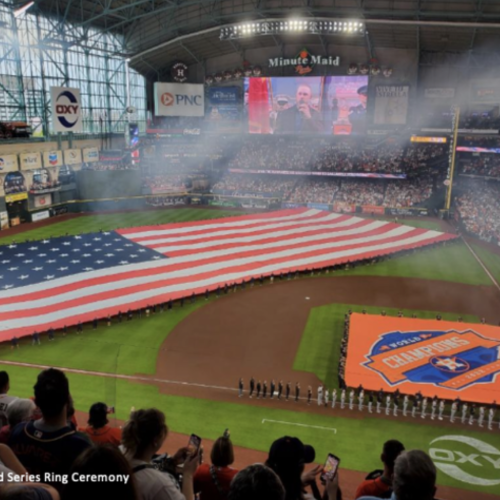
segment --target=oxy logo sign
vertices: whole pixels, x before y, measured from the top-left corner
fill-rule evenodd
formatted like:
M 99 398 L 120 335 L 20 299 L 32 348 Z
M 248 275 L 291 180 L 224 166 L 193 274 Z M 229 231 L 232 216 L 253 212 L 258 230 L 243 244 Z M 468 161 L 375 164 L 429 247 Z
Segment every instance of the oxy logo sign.
M 82 128 L 81 123 L 81 102 L 79 89 L 66 88 L 62 87 L 51 87 L 52 108 L 53 122 L 54 130 L 58 132 L 66 132 L 70 131 L 75 132 L 80 132 Z
M 500 450 L 485 442 L 471 437 L 456 435 L 447 435 L 435 439 L 430 443 L 429 454 L 436 466 L 440 471 L 456 480 L 470 484 L 481 486 L 493 486 L 500 485 Z
M 374 343 L 366 356 L 368 360 L 364 365 L 380 374 L 389 385 L 394 386 L 405 381 L 422 384 L 427 384 L 458 391 L 479 383 L 492 383 L 500 370 L 499 350 L 500 341 L 488 338 L 472 330 L 459 331 L 451 330 L 448 331 L 417 331 L 405 332 L 397 331 L 384 334 Z

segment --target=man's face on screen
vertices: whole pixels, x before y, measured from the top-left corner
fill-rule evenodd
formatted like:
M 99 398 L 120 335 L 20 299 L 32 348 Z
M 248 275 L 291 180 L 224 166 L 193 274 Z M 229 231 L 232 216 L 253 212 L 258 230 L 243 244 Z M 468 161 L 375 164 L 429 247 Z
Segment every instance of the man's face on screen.
M 298 105 L 300 103 L 305 103 L 309 104 L 312 97 L 312 93 L 310 88 L 306 86 L 302 85 L 297 89 L 296 97 L 296 101 Z

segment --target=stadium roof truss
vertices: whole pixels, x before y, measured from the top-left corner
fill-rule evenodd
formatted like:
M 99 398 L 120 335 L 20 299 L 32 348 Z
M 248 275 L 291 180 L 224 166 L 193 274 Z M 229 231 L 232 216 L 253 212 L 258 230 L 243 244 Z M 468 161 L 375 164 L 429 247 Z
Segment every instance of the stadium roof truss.
M 87 45 L 95 43 L 97 30 L 112 33 L 122 41 L 122 47 L 114 52 L 130 59 L 130 64 L 134 69 L 151 78 L 157 77 L 175 60 L 182 60 L 189 65 L 203 62 L 216 56 L 238 53 L 243 61 L 246 50 L 273 47 L 282 48 L 297 39 L 293 33 L 245 37 L 235 40 L 220 40 L 220 28 L 243 22 L 297 18 L 304 19 L 350 19 L 364 22 L 367 30 L 366 36 L 354 37 L 308 33 L 301 33 L 301 42 L 305 44 L 321 44 L 326 53 L 330 43 L 365 46 L 368 57 L 372 57 L 378 47 L 409 49 L 423 52 L 444 52 L 453 53 L 494 52 L 500 43 L 500 2 L 496 0 L 133 0 L 35 0 L 29 12 L 40 12 L 57 20 L 55 32 L 63 32 L 73 25 L 81 32 L 80 43 Z M 26 0 L 3 0 L 19 8 L 26 4 Z

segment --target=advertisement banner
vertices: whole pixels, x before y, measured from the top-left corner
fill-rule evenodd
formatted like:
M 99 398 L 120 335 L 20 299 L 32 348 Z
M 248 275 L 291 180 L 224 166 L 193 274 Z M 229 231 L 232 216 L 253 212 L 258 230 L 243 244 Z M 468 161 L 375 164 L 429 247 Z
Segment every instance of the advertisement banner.
M 32 153 L 23 153 L 19 155 L 20 164 L 21 170 L 29 170 L 40 169 L 42 166 L 41 160 L 41 156 L 39 152 L 34 152 Z
M 231 173 L 254 174 L 292 175 L 303 176 L 341 177 L 362 178 L 394 179 L 406 179 L 407 175 L 405 174 L 388 174 L 366 173 L 336 172 L 301 171 L 273 170 L 242 169 L 241 169 L 227 169 Z
M 239 133 L 241 128 L 242 104 L 240 97 L 240 89 L 237 87 L 214 87 L 208 89 L 208 106 L 205 120 L 208 124 L 210 132 Z
M 407 85 L 380 85 L 375 87 L 374 124 L 381 125 L 405 125 L 407 121 L 408 108 L 409 104 L 409 91 L 410 87 Z
M 90 148 L 85 148 L 81 151 L 83 151 L 83 162 L 87 163 L 100 161 L 99 160 L 99 152 L 97 147 L 88 147 Z
M 81 101 L 80 90 L 75 88 L 59 87 L 50 87 L 51 99 L 51 104 L 52 124 L 54 132 L 83 132 L 82 124 Z
M 4 230 L 9 228 L 9 219 L 8 212 L 3 211 L 1 212 L 0 213 L 0 230 Z
M 26 192 L 19 192 L 21 193 L 9 194 L 11 195 L 6 195 L 5 198 L 6 203 L 12 203 L 18 201 L 24 200 L 28 198 L 28 193 Z
M 0 155 L 0 173 L 4 172 L 8 172 L 17 171 L 18 169 L 18 160 L 17 155 L 9 154 L 11 155 Z
M 31 219 L 33 223 L 34 222 L 50 218 L 50 214 L 48 210 L 43 210 L 45 211 L 34 213 L 31 215 Z
M 281 207 L 284 209 L 293 209 L 302 207 L 303 205 L 296 203 L 285 203 L 285 202 L 281 204 Z
M 430 99 L 453 99 L 455 96 L 455 88 L 426 88 L 424 94 L 425 98 Z
M 497 104 L 500 100 L 500 79 L 483 79 L 481 80 L 473 80 L 471 83 L 471 100 L 474 102 L 492 103 Z
M 367 214 L 378 214 L 382 215 L 385 213 L 385 209 L 383 206 L 369 205 L 365 205 L 361 207 L 362 213 Z
M 155 104 L 155 116 L 175 116 L 198 117 L 203 117 L 205 113 L 204 94 L 204 86 L 200 84 L 164 83 L 155 82 L 154 86 Z
M 54 150 L 56 151 L 49 151 L 43 152 L 43 163 L 45 168 L 52 167 L 59 167 L 63 165 L 63 158 L 62 151 L 58 150 Z
M 49 192 L 49 194 L 45 194 L 36 196 L 34 198 L 34 204 L 35 208 L 41 208 L 52 205 L 52 196 Z
M 386 215 L 399 216 L 425 216 L 429 215 L 428 209 L 422 208 L 386 208 L 385 211 Z
M 64 151 L 64 163 L 67 165 L 72 165 L 81 164 L 82 162 L 82 157 L 81 150 L 79 149 L 68 149 Z
M 331 205 L 322 203 L 307 203 L 307 207 L 313 209 L 325 211 L 329 211 L 331 207 Z
M 333 203 L 333 210 L 334 212 L 343 213 L 355 213 L 356 211 L 356 205 L 351 204 L 344 202 L 340 202 L 338 201 Z

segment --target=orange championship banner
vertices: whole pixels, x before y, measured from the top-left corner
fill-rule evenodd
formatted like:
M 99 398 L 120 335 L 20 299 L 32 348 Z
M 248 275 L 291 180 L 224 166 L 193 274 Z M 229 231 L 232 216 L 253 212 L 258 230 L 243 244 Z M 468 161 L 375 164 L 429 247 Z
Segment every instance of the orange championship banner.
M 437 397 L 450 400 L 458 397 L 463 401 L 491 404 L 495 400 L 500 402 L 500 328 L 488 325 L 435 320 L 402 318 L 360 314 L 351 314 L 345 376 L 346 383 L 350 388 L 362 385 L 365 390 L 392 392 L 398 390 L 404 394 L 415 394 L 420 391 L 424 397 Z

